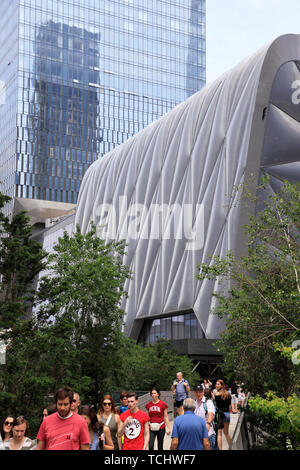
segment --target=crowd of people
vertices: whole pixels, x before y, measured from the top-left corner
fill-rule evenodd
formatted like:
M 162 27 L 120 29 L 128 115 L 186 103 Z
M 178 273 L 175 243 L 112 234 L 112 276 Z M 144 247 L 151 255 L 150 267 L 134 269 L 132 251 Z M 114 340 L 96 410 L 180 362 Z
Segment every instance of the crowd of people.
M 184 379 L 182 373 L 178 372 L 171 388 L 174 395 L 174 406 L 177 416 L 174 420 L 172 434 L 168 413 L 168 405 L 160 397 L 160 390 L 154 386 L 150 391 L 151 399 L 146 405 L 146 412 L 139 409 L 138 395 L 134 392 L 122 392 L 120 396 L 120 405 L 116 407 L 112 396 L 108 394 L 103 396 L 97 411 L 90 405 L 82 405 L 79 394 L 68 387 L 61 388 L 55 392 L 53 404 L 44 408 L 42 412 L 42 421 L 35 439 L 31 439 L 29 425 L 25 417 L 6 416 L 1 424 L 0 443 L 0 450 L 149 450 L 153 450 L 157 439 L 157 450 L 163 450 L 165 434 L 171 436 L 171 450 L 209 450 L 222 449 L 222 432 L 230 445 L 229 426 L 231 412 L 238 413 L 237 402 L 241 404 L 244 397 L 239 386 L 235 381 L 233 387 L 228 392 L 222 380 L 217 380 L 214 390 L 210 380 L 205 380 L 194 388 L 194 398 L 189 397 L 190 387 L 188 381 Z
M 235 379 L 231 387 L 226 387 L 224 381 L 220 379 L 216 381 L 215 387 L 209 379 L 204 379 L 200 385 L 196 385 L 193 390 L 195 399 L 189 398 L 188 395 L 191 390 L 188 381 L 184 379 L 182 373 L 178 372 L 175 380 L 172 386 L 172 390 L 175 395 L 174 405 L 177 410 L 178 417 L 175 419 L 173 427 L 171 449 L 186 450 L 222 450 L 223 433 L 229 447 L 231 442 L 231 438 L 229 434 L 230 413 L 239 413 L 238 409 L 238 405 L 242 406 L 245 399 L 245 394 L 240 386 Z

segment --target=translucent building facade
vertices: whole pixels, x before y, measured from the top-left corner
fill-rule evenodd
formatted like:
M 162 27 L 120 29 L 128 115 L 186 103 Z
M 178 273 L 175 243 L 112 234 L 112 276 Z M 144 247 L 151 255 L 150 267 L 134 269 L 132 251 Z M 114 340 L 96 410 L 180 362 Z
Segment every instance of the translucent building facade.
M 0 102 L 1 131 L 0 138 L 0 172 L 1 190 L 14 198 L 14 210 L 27 209 L 35 222 L 67 213 L 76 203 L 82 177 L 91 163 L 107 153 L 205 85 L 205 0 L 189 0 L 183 3 L 177 0 L 1 0 L 0 5 L 0 80 L 4 85 L 6 97 Z
M 249 213 L 255 213 L 257 207 L 254 203 L 244 212 L 237 200 L 244 195 L 234 189 L 246 182 L 248 190 L 255 189 L 261 175 L 266 172 L 270 177 L 269 191 L 277 191 L 285 178 L 300 182 L 300 35 L 285 35 L 268 44 L 213 82 L 92 165 L 85 175 L 81 186 L 75 220 L 84 232 L 88 231 L 91 222 L 95 223 L 103 239 L 126 239 L 128 246 L 124 260 L 131 268 L 134 277 L 125 285 L 129 295 L 123 305 L 126 315 L 126 329 L 129 336 L 143 342 L 152 342 L 158 337 L 187 341 L 185 350 L 189 355 L 198 354 L 202 346 L 216 339 L 224 327 L 216 315 L 210 313 L 214 305 L 211 294 L 221 288 L 217 282 L 196 280 L 197 265 L 202 262 L 209 263 L 212 255 L 225 255 L 229 249 L 239 255 L 247 249 L 243 226 Z M 265 195 L 259 194 L 258 205 L 262 205 Z

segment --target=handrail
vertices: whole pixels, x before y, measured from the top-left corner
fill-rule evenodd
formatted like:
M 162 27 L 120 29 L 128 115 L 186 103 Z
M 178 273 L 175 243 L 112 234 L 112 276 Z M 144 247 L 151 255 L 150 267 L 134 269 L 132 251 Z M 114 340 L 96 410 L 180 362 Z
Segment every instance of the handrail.
M 161 391 L 160 394 L 160 399 L 165 402 L 167 403 L 168 407 L 167 411 L 170 421 L 173 420 L 174 410 L 174 406 L 173 393 L 170 391 Z M 151 397 L 150 393 L 146 393 L 146 394 L 139 396 L 138 400 L 139 404 L 139 409 L 146 411 L 145 405 L 150 401 L 151 401 Z

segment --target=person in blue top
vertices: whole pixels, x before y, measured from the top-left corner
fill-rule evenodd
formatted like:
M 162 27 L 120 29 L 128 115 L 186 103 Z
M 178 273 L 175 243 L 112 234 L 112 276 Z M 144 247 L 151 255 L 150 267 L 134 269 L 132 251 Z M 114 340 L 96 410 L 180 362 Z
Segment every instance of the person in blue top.
M 188 392 L 190 391 L 190 387 L 188 381 L 183 378 L 183 376 L 182 372 L 178 372 L 176 375 L 176 379 L 173 383 L 172 387 L 171 388 L 172 391 L 175 395 L 175 400 L 174 407 L 177 408 L 177 413 L 179 416 L 183 415 L 184 411 L 183 410 L 183 402 L 188 396 Z
M 184 414 L 178 417 L 174 420 L 172 433 L 171 450 L 210 450 L 210 446 L 206 424 L 204 419 L 194 414 L 196 406 L 195 402 L 192 398 L 188 398 L 183 401 Z
M 116 408 L 116 413 L 120 415 L 124 412 L 128 410 L 128 396 L 127 398 L 128 392 L 124 391 L 120 393 L 120 399 L 121 405 Z

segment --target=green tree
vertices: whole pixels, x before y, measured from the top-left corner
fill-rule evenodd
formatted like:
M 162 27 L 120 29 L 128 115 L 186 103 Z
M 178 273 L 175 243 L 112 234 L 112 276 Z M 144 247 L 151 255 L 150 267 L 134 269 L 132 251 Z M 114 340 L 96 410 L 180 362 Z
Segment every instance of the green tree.
M 116 353 L 114 357 L 114 367 L 112 370 L 111 382 L 106 386 L 108 391 L 112 386 L 114 390 L 142 390 L 149 391 L 152 386 L 156 386 L 161 390 L 170 390 L 171 386 L 178 371 L 182 371 L 184 376 L 189 382 L 192 387 L 199 381 L 199 374 L 193 371 L 194 366 L 192 360 L 183 355 L 178 355 L 175 349 L 170 342 L 162 339 L 157 340 L 153 345 L 141 345 L 130 339 L 123 337 L 123 346 Z
M 118 350 L 122 338 L 123 312 L 120 308 L 120 302 L 126 294 L 124 287 L 125 280 L 130 277 L 130 269 L 121 262 L 126 248 L 124 242 L 113 242 L 106 243 L 97 235 L 94 225 L 86 235 L 81 234 L 79 227 L 71 237 L 66 231 L 54 248 L 54 253 L 49 258 L 51 269 L 51 273 L 41 279 L 38 293 L 39 305 L 38 321 L 41 327 L 52 324 L 58 329 L 68 326 L 67 344 L 72 344 L 81 362 L 79 366 L 82 375 L 90 378 L 89 400 L 95 404 L 99 402 L 100 396 L 103 392 L 103 384 L 107 379 L 113 366 L 114 353 Z
M 225 258 L 213 257 L 210 264 L 203 263 L 199 268 L 198 280 L 219 278 L 221 284 L 225 281 L 223 290 L 215 294 L 219 302 L 214 312 L 224 320 L 226 326 L 216 347 L 224 354 L 224 366 L 226 373 L 233 372 L 254 393 L 262 394 L 268 390 L 274 390 L 281 396 L 287 397 L 298 389 L 299 383 L 299 369 L 284 352 L 299 338 L 300 316 L 300 285 L 299 281 L 300 269 L 300 184 L 293 185 L 286 181 L 278 194 L 271 195 L 265 205 L 264 209 L 251 218 L 247 227 L 248 237 L 248 253 L 238 259 L 230 251 Z M 231 286 L 227 291 L 228 280 Z
M 0 193 L 0 302 L 0 328 L 12 328 L 18 319 L 27 319 L 30 315 L 32 307 L 33 295 L 32 284 L 39 272 L 45 267 L 46 259 L 46 253 L 42 248 L 42 244 L 31 238 L 33 230 L 29 222 L 29 218 L 24 211 L 18 213 L 11 218 L 4 215 L 3 209 L 5 205 L 11 198 Z
M 0 408 L 14 414 L 30 409 L 33 401 L 44 391 L 37 386 L 39 378 L 34 367 L 35 359 L 39 354 L 39 348 L 34 347 L 39 343 L 34 341 L 36 332 L 32 327 L 32 323 L 30 319 L 34 294 L 34 283 L 37 275 L 45 267 L 47 259 L 46 252 L 42 249 L 42 245 L 32 238 L 33 229 L 25 212 L 16 213 L 11 219 L 4 214 L 4 206 L 11 198 L 0 193 L 0 333 L 0 340 L 7 344 L 6 364 L 1 366 L 0 377 Z M 33 385 L 36 380 L 36 387 Z
M 34 317 L 28 320 L 18 320 L 15 324 L 13 329 L 7 331 L 3 336 L 8 346 L 6 363 L 1 372 L 0 403 L 0 409 L 15 416 L 24 415 L 29 420 L 32 432 L 36 433 L 40 424 L 43 407 L 52 402 L 53 392 L 62 385 L 67 384 L 73 387 L 83 395 L 87 395 L 90 388 L 91 378 L 84 373 L 82 361 L 82 351 L 77 349 L 71 340 L 73 329 L 73 325 L 67 322 L 58 324 L 41 326 Z
M 247 412 L 247 419 L 251 427 L 255 430 L 254 434 L 255 438 L 255 447 L 259 449 L 290 450 L 300 450 L 300 399 L 294 394 L 290 396 L 286 399 L 277 397 L 274 392 L 268 392 L 265 397 L 256 396 L 249 399 L 249 409 Z

